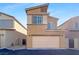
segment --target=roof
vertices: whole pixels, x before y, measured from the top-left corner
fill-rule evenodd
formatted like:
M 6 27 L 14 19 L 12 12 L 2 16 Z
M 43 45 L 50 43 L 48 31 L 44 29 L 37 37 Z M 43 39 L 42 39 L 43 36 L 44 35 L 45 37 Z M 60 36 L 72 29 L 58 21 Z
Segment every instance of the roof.
M 19 23 L 23 28 L 27 30 L 16 18 L 15 17 L 2 12 L 0 12 L 0 14 L 4 14 L 4 15 L 14 18 L 12 19 L 16 19 L 14 20 Z
M 37 6 L 32 7 L 24 9 L 27 11 L 29 10 L 38 8 L 46 6 L 48 7 L 49 4 L 47 3 L 45 4 L 44 4 Z
M 48 16 L 56 20 L 60 20 L 56 17 L 50 16 Z
M 79 18 L 79 16 L 75 16 L 66 21 L 62 24 L 58 26 L 58 27 L 62 26 L 71 20 L 77 18 Z

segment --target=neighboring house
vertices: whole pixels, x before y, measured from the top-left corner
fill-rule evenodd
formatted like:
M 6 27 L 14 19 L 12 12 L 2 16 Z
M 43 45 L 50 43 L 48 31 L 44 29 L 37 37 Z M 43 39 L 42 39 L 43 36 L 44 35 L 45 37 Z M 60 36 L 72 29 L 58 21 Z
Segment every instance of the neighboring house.
M 13 47 L 18 45 L 19 46 L 25 45 L 27 32 L 26 33 L 26 28 L 17 21 L 14 17 L 1 12 L 0 13 L 0 48 L 6 48 Z
M 64 30 L 65 32 L 65 40 L 66 48 L 79 48 L 79 16 L 75 16 L 77 17 L 73 17 L 71 18 L 67 21 L 59 26 L 58 29 Z
M 57 24 L 58 18 L 50 16 L 49 15 L 48 11 L 47 13 L 48 5 L 49 4 L 43 4 L 45 5 L 41 5 L 29 8 L 26 9 L 27 17 L 27 48 L 65 48 L 65 44 L 64 44 L 65 42 L 64 39 L 65 41 L 64 36 L 64 31 L 58 30 L 57 29 Z

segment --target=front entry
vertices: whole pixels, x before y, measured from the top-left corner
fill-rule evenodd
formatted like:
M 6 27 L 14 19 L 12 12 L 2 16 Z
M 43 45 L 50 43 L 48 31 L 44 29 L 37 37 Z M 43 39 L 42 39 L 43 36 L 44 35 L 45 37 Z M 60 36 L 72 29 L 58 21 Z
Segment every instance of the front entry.
M 73 39 L 69 39 L 69 48 L 74 48 L 74 40 Z
M 26 45 L 26 39 L 23 39 L 22 41 L 22 45 Z

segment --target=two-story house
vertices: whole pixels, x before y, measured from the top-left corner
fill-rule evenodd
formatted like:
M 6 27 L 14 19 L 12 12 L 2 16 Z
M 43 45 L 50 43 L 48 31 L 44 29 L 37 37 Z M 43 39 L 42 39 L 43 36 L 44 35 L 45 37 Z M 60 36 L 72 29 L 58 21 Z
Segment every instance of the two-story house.
M 66 48 L 79 48 L 79 16 L 74 16 L 76 17 L 73 17 L 68 20 L 59 26 L 58 29 L 64 30 L 65 32 L 65 40 Z
M 26 33 L 26 28 L 14 18 L 14 17 L 4 13 L 0 12 L 0 48 L 8 48 L 12 47 L 25 45 L 27 32 Z
M 58 18 L 50 16 L 49 15 L 48 11 L 47 13 L 48 5 L 49 4 L 45 4 L 37 6 L 34 7 L 26 8 L 27 18 L 27 48 L 64 48 L 65 46 L 64 41 L 65 43 L 64 39 L 65 41 L 64 36 L 64 31 L 58 30 L 57 28 L 57 24 Z

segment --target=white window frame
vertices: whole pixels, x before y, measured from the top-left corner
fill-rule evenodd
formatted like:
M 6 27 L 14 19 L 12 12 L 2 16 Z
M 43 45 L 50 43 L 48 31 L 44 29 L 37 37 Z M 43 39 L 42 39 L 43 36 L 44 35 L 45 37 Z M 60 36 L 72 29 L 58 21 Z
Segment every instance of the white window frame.
M 43 16 L 33 16 L 32 23 L 33 24 L 43 24 Z M 35 18 L 36 18 L 36 19 L 35 20 Z
M 50 22 L 49 22 L 47 26 L 47 29 L 50 30 L 55 29 L 55 24 L 54 24 Z
M 75 23 L 75 29 L 79 29 L 79 23 Z

